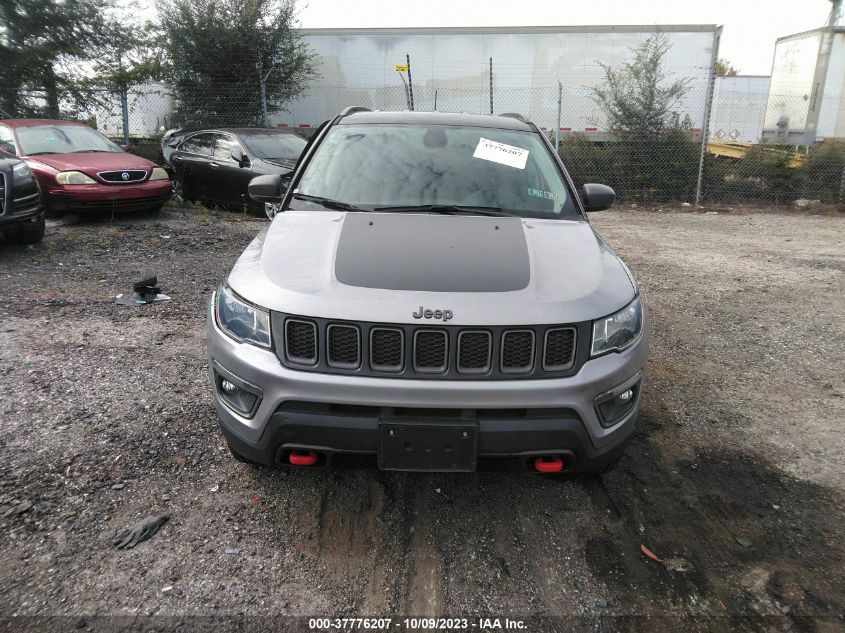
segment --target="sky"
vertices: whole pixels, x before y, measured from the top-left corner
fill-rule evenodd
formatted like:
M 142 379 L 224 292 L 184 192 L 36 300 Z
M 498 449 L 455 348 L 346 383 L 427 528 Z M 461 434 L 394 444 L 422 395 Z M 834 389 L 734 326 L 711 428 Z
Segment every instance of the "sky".
M 743 74 L 770 74 L 775 40 L 779 37 L 823 26 L 826 22 L 831 6 L 829 0 L 675 0 L 508 0 L 405 0 L 401 2 L 381 0 L 310 0 L 298 3 L 301 27 L 316 28 L 476 26 L 527 26 L 625 24 L 715 24 L 724 26 L 720 46 L 720 57 L 725 57 Z

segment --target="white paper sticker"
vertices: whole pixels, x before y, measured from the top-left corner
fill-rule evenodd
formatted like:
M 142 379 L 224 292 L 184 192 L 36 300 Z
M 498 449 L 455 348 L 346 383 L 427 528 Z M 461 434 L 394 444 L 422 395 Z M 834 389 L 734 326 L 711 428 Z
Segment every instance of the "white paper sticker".
M 529 150 L 489 140 L 481 137 L 472 157 L 497 163 L 521 169 L 525 169 L 529 152 Z

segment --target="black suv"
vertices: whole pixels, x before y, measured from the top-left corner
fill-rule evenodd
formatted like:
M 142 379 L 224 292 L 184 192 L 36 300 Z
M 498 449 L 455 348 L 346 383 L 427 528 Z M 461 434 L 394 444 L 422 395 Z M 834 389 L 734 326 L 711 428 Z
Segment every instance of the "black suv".
M 22 160 L 0 151 L 0 230 L 6 239 L 13 243 L 28 244 L 39 242 L 44 237 L 45 225 L 44 213 L 41 201 L 41 193 L 38 183 L 30 169 Z

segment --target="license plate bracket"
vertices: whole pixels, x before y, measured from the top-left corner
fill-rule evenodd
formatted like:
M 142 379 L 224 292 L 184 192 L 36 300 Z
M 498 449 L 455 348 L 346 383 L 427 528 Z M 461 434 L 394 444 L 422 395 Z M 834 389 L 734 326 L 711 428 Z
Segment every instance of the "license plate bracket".
M 423 421 L 382 421 L 379 425 L 379 442 L 378 465 L 381 470 L 446 472 L 472 472 L 476 470 L 478 425 L 477 421 L 438 423 Z

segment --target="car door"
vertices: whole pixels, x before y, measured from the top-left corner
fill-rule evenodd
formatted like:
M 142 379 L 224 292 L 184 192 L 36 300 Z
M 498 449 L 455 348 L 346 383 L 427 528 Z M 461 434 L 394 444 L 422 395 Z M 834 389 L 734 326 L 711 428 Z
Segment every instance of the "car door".
M 201 200 L 214 198 L 210 190 L 213 178 L 211 163 L 214 134 L 210 132 L 201 132 L 189 136 L 180 143 L 177 150 L 172 157 L 173 169 L 187 196 Z
M 216 135 L 211 166 L 215 173 L 214 182 L 212 186 L 216 200 L 224 204 L 240 207 L 248 202 L 247 189 L 248 184 L 252 177 L 250 161 L 241 145 L 233 135 L 223 133 Z M 240 150 L 244 155 L 245 159 L 243 163 L 239 163 L 231 157 L 233 150 Z

